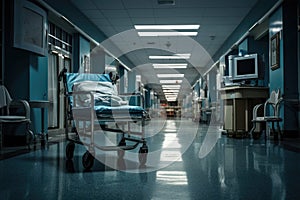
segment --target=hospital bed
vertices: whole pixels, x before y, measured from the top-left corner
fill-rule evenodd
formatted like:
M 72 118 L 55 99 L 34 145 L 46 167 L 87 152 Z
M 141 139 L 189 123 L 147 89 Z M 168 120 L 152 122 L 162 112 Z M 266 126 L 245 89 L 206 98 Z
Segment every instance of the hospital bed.
M 124 156 L 124 151 L 128 150 L 132 150 L 136 148 L 141 144 L 141 146 L 138 152 L 138 157 L 140 165 L 145 165 L 147 159 L 148 147 L 145 138 L 145 123 L 151 119 L 143 107 L 144 106 L 129 105 L 119 97 L 136 98 L 140 98 L 138 102 L 143 102 L 143 96 L 140 93 L 116 95 L 115 77 L 111 73 L 107 74 L 69 73 L 65 69 L 60 72 L 60 77 L 64 83 L 66 101 L 66 112 L 65 116 L 66 126 L 65 132 L 68 143 L 66 147 L 66 155 L 67 159 L 72 159 L 74 154 L 75 144 L 85 145 L 87 149 L 82 158 L 82 163 L 85 169 L 89 169 L 93 166 L 96 155 L 96 149 L 104 151 L 117 151 L 117 156 Z M 113 143 L 114 145 L 99 144 L 95 138 L 99 134 L 115 134 L 117 142 Z M 141 128 L 136 130 L 136 125 Z M 133 123 L 135 128 L 131 129 Z

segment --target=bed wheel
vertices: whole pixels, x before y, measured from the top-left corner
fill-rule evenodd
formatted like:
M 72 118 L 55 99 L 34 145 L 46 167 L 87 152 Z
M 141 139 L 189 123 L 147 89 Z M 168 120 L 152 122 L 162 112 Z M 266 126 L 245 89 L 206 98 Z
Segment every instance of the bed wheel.
M 147 145 L 143 144 L 144 145 L 140 148 L 138 156 L 139 157 L 139 161 L 141 165 L 145 165 L 145 164 L 147 161 L 147 157 L 148 149 Z
M 86 151 L 83 156 L 82 159 L 82 163 L 85 169 L 89 169 L 92 168 L 92 167 L 94 163 L 94 158 L 92 154 L 88 151 Z
M 74 155 L 75 143 L 73 142 L 71 142 L 67 144 L 66 149 L 66 158 L 70 160 L 71 159 L 72 159 Z

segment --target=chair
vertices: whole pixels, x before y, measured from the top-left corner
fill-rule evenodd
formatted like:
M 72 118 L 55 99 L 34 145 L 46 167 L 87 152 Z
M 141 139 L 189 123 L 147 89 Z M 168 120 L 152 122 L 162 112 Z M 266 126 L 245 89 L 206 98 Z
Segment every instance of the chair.
M 31 120 L 30 119 L 30 107 L 27 101 L 25 100 L 13 100 L 10 95 L 5 86 L 1 85 L 0 86 L 0 107 L 1 111 L 0 120 L 0 149 L 2 149 L 4 135 L 5 131 L 4 127 L 7 127 L 4 125 L 8 125 L 10 127 L 14 127 L 14 128 L 20 125 L 25 125 L 26 129 L 25 136 L 26 134 L 26 142 L 28 146 L 29 150 L 30 148 L 30 144 L 34 137 L 33 133 L 30 129 Z
M 264 104 L 259 104 L 254 107 L 253 110 L 253 117 L 252 121 L 253 125 L 252 129 L 250 131 L 250 137 L 251 135 L 254 139 L 258 138 L 254 136 L 254 131 L 256 128 L 256 124 L 259 123 L 265 124 L 270 123 L 272 123 L 272 131 L 274 135 L 274 140 L 278 140 L 278 135 L 282 136 L 280 128 L 279 122 L 283 121 L 282 120 L 279 113 L 280 109 L 280 105 L 283 99 L 280 94 L 280 90 L 279 89 L 276 91 L 272 91 L 269 98 Z M 263 105 L 263 116 L 258 116 L 260 109 Z M 269 130 L 265 130 L 265 141 L 267 137 L 267 135 Z M 277 127 L 278 133 L 275 129 L 275 122 L 277 125 Z M 268 108 L 270 108 L 268 113 Z

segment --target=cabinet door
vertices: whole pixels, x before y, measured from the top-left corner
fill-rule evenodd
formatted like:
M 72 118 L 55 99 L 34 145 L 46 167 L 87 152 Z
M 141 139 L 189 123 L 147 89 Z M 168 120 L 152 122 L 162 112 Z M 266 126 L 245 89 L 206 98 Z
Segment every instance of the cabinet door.
M 247 110 L 246 105 L 247 104 L 246 99 L 235 99 L 234 102 L 234 117 L 233 121 L 234 125 L 234 131 L 242 131 L 242 132 L 246 131 L 246 118 L 247 120 L 246 114 Z
M 228 131 L 228 132 L 232 132 L 233 130 L 233 100 L 225 100 L 224 111 L 224 129 Z

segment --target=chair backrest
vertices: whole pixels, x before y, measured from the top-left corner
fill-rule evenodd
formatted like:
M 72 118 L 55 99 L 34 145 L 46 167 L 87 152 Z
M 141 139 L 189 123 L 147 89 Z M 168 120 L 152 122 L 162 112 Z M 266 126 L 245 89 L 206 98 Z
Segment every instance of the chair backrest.
M 2 108 L 8 105 L 9 105 L 12 100 L 12 99 L 8 91 L 4 85 L 0 85 L 0 108 Z
M 277 116 L 278 118 L 279 114 L 280 104 L 282 100 L 281 93 L 280 95 L 280 90 L 278 89 L 277 91 L 273 90 L 270 95 L 269 99 L 265 102 L 264 109 L 264 116 L 267 116 L 267 107 L 270 105 L 272 109 L 273 110 L 269 112 L 272 112 L 273 116 Z M 270 114 L 271 116 L 271 113 Z

